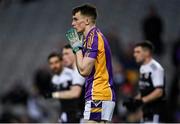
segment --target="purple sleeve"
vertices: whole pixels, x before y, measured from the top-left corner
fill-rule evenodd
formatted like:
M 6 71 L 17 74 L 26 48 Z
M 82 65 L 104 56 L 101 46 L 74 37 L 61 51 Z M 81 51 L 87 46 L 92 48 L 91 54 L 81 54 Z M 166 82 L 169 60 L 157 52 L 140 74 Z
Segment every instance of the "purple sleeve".
M 97 33 L 92 34 L 88 39 L 87 50 L 86 56 L 92 58 L 96 58 L 98 53 L 98 37 Z

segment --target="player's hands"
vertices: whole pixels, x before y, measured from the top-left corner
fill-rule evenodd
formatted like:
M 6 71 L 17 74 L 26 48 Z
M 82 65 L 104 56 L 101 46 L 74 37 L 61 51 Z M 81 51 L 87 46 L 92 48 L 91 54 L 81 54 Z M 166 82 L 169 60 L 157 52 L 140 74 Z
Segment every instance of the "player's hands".
M 68 30 L 66 34 L 66 36 L 73 50 L 74 53 L 75 51 L 75 53 L 81 49 L 82 47 L 83 35 L 77 33 L 77 31 L 73 28 L 72 28 Z
M 59 98 L 59 92 L 53 92 L 52 95 L 53 98 Z
M 142 100 L 140 99 L 134 99 L 134 104 L 138 107 L 140 107 L 144 104 Z
M 126 99 L 123 103 L 123 107 L 124 106 L 130 111 L 135 111 L 139 108 L 144 104 L 142 100 L 141 99 L 137 99 L 130 98 Z
M 123 106 L 124 106 L 130 111 L 134 110 L 134 105 L 131 103 L 133 103 L 133 99 L 131 98 L 127 98 L 129 99 L 125 99 L 123 102 Z

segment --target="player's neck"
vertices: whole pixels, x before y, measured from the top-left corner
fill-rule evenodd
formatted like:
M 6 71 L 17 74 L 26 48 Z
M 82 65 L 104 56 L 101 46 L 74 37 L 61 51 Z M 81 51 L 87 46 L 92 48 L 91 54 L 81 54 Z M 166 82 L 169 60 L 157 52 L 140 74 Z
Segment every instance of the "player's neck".
M 75 69 L 76 67 L 76 61 L 75 61 L 72 66 L 72 69 Z
M 64 68 L 63 66 L 61 69 L 60 67 L 59 73 L 58 71 L 57 75 L 60 75 Z
M 87 26 L 85 29 L 84 34 L 83 32 L 84 37 L 88 37 L 87 36 L 90 30 L 94 28 L 95 26 L 95 24 L 94 24 Z
M 76 61 L 74 61 L 74 63 L 67 67 L 74 70 L 76 67 Z
M 143 65 L 145 65 L 151 62 L 152 58 L 153 57 L 148 57 L 148 59 L 147 57 L 143 63 Z

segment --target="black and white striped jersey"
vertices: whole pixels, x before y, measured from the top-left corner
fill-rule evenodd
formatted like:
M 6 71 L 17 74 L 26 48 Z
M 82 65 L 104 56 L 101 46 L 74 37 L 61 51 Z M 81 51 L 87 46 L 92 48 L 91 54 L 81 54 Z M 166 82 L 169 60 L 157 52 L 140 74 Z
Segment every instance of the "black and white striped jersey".
M 145 65 L 141 65 L 140 70 L 140 72 L 139 87 L 141 94 L 141 96 L 145 96 L 151 93 L 155 88 L 160 87 L 164 89 L 165 83 L 164 69 L 163 68 L 156 60 L 152 59 L 149 63 Z
M 57 91 L 66 91 L 70 90 L 71 86 L 76 85 L 83 86 L 84 84 L 84 78 L 80 76 L 80 75 L 77 70 L 74 70 L 64 67 L 62 71 L 59 75 L 53 75 L 52 80 L 52 81 L 54 92 Z M 74 109 L 75 110 L 77 110 L 79 107 L 79 103 L 77 103 L 81 101 L 80 97 L 79 99 L 72 99 L 62 100 L 62 99 L 60 100 L 61 104 L 62 111 L 70 111 Z

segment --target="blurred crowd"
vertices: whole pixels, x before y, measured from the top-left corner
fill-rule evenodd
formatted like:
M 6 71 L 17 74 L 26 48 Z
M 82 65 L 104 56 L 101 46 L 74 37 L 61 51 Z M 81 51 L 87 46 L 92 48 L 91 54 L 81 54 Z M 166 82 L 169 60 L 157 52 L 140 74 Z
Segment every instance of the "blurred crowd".
M 15 2 L 22 4 L 27 4 L 28 3 L 38 1 L 36 0 L 0 0 L 0 6 L 4 8 L 8 7 L 10 5 Z
M 58 101 L 53 99 L 45 99 L 43 96 L 48 89 L 48 85 L 51 80 L 48 68 L 43 66 L 37 69 L 34 74 L 32 86 L 28 89 L 22 85 L 23 83 L 19 80 L 15 81 L 13 88 L 8 90 L 6 93 L 0 95 L 0 122 L 24 122 L 22 123 L 31 122 L 31 123 L 38 122 L 57 122 L 57 119 L 61 110 L 60 105 Z M 117 98 L 115 112 L 114 110 L 113 122 L 138 122 L 143 114 L 140 109 L 129 112 L 122 104 L 123 100 L 131 96 L 136 95 L 138 88 L 137 86 L 139 73 L 138 72 L 139 66 L 135 62 L 133 56 L 133 42 L 129 43 L 128 47 L 123 47 L 123 42 L 115 30 L 114 31 L 106 32 L 106 36 L 109 42 L 111 49 L 112 55 L 114 79 L 116 91 Z M 172 122 L 180 122 L 180 59 L 180 33 L 171 48 L 171 60 L 173 67 L 174 72 L 173 77 L 169 83 L 170 84 L 169 91 L 170 91 L 167 95 L 168 107 L 165 111 L 167 114 L 167 121 Z M 165 29 L 165 25 L 160 15 L 158 15 L 156 8 L 153 6 L 151 6 L 147 15 L 141 23 L 144 40 L 149 40 L 154 44 L 155 50 L 155 55 L 161 58 L 166 52 L 166 48 L 163 41 L 163 33 Z M 0 0 L 1 5 L 9 4 L 10 0 Z M 20 0 L 23 2 L 28 2 L 33 0 Z M 168 70 L 165 69 L 168 75 Z
M 23 84 L 20 80 L 16 81 L 10 90 L 9 90 L 1 96 L 1 111 L 0 122 L 17 123 L 28 123 L 26 122 L 33 123 L 42 123 L 49 122 L 53 123 L 57 122 L 57 119 L 59 115 L 60 110 L 60 106 L 58 101 L 51 99 L 45 99 L 44 96 L 45 92 L 48 92 L 48 85 L 49 85 L 51 81 L 51 77 L 49 71 L 43 68 L 41 68 L 36 70 L 35 72 L 34 77 L 34 81 L 33 86 L 28 88 L 22 85 Z

